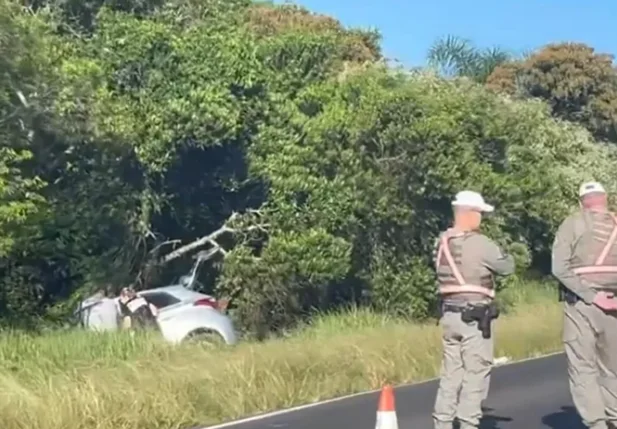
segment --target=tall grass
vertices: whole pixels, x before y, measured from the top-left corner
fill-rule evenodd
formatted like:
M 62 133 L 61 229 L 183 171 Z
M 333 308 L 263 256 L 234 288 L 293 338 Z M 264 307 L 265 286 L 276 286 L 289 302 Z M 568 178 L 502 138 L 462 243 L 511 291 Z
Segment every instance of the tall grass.
M 385 382 L 400 383 L 418 381 L 436 375 L 440 359 L 440 330 L 434 323 L 412 324 L 407 321 L 356 309 L 345 313 L 322 315 L 289 338 L 213 350 L 196 345 L 170 346 L 157 337 L 132 337 L 120 334 L 92 334 L 76 331 L 52 333 L 38 337 L 15 333 L 6 333 L 0 336 L 0 419 L 3 429 L 109 429 L 113 428 L 150 429 L 187 428 L 379 387 Z M 508 292 L 517 309 L 496 321 L 496 353 L 514 358 L 534 356 L 559 349 L 561 313 L 552 290 L 540 283 Z

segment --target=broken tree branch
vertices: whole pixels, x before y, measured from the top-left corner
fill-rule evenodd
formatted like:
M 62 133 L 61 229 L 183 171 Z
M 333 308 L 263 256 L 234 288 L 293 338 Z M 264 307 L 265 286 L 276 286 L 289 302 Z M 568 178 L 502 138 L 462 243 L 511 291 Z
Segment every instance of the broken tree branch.
M 194 259 L 205 261 L 209 259 L 215 255 L 217 252 L 218 254 L 218 249 L 214 248 L 198 252 L 198 254 L 194 256 Z
M 202 246 L 214 240 L 223 234 L 227 232 L 232 232 L 233 230 L 226 226 L 224 226 L 210 234 L 185 245 L 180 247 L 172 252 L 166 255 L 162 258 L 161 263 L 165 264 L 184 255 L 184 254 Z
M 217 239 L 226 233 L 246 233 L 257 230 L 266 231 L 268 224 L 257 224 L 246 227 L 240 227 L 236 228 L 231 226 L 238 219 L 239 213 L 234 213 L 224 222 L 223 226 L 209 234 L 176 249 L 163 257 L 160 261 L 161 264 L 165 264 L 180 257 L 189 252 L 210 243 L 212 247 L 205 259 L 211 259 L 215 254 L 220 253 L 225 256 L 228 252 L 218 243 Z M 251 210 L 246 213 L 257 216 L 262 214 L 257 210 Z
M 17 90 L 16 93 L 17 96 L 19 100 L 25 108 L 29 108 L 29 104 L 26 98 L 21 90 Z
M 147 253 L 152 254 L 154 254 L 155 253 L 163 247 L 165 246 L 178 244 L 181 243 L 181 240 L 175 239 L 176 240 L 171 240 L 165 241 L 159 244 L 152 249 Z
M 224 250 L 220 244 L 213 239 L 209 240 L 209 242 L 213 247 L 213 253 L 208 259 L 213 256 L 215 255 L 213 254 L 220 252 L 224 257 L 227 253 L 228 252 Z

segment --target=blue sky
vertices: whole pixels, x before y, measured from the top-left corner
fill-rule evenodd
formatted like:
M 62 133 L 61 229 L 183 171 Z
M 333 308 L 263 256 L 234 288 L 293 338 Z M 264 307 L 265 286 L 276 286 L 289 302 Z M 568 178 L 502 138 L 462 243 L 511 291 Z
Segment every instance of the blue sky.
M 488 47 L 496 45 L 518 52 L 529 50 L 550 42 L 575 41 L 587 43 L 598 51 L 617 54 L 617 0 L 598 0 L 594 1 L 574 0 L 459 0 L 407 1 L 401 0 L 295 0 L 300 4 L 313 11 L 334 16 L 346 25 L 377 28 L 382 33 L 384 53 L 388 57 L 398 58 L 405 66 L 424 65 L 426 52 L 433 42 L 440 37 L 450 34 L 470 39 L 479 47 Z

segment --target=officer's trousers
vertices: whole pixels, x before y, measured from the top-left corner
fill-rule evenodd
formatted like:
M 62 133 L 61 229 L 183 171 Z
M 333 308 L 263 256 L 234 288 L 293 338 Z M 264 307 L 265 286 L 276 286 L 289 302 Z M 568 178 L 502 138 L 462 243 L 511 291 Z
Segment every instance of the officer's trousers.
M 574 304 L 565 304 L 563 338 L 568 364 L 568 370 L 570 389 L 573 401 L 585 425 L 593 429 L 607 429 L 607 421 L 615 425 L 617 421 L 617 317 L 606 313 L 594 305 L 587 305 L 583 301 L 579 301 Z
M 477 326 L 477 322 L 466 323 L 462 321 L 460 313 L 446 312 L 440 321 L 443 331 L 443 356 L 440 382 L 433 415 L 434 429 L 452 429 L 455 418 L 459 420 L 461 429 L 478 428 L 482 413 L 481 405 L 487 394 L 493 361 L 494 344 L 493 338 L 485 339 Z

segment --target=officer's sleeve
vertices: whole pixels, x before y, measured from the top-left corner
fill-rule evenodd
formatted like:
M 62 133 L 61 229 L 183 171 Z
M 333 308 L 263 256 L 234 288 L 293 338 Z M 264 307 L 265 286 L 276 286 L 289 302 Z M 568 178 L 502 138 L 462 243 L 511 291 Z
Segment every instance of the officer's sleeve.
M 515 270 L 515 262 L 513 256 L 505 253 L 496 243 L 485 236 L 482 236 L 482 264 L 489 270 L 495 274 L 503 276 L 507 276 L 513 274 Z
M 574 273 L 571 266 L 571 262 L 573 255 L 573 245 L 578 239 L 576 227 L 576 220 L 573 218 L 567 218 L 560 226 L 556 234 L 552 249 L 552 273 L 559 281 L 562 285 L 581 298 L 585 303 L 590 304 L 593 302 L 596 292 L 587 283 L 583 282 L 579 276 Z

